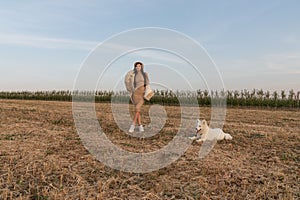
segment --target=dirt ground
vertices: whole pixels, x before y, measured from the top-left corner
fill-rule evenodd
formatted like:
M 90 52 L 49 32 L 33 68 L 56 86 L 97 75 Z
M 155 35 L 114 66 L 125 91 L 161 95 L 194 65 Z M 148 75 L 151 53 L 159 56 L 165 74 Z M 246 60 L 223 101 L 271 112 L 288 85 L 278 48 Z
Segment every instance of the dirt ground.
M 244 108 L 228 108 L 224 127 L 224 131 L 230 133 L 233 137 L 232 141 L 219 141 L 205 159 L 198 159 L 198 154 L 201 144 L 194 142 L 184 154 L 175 162 L 164 168 L 150 173 L 140 174 L 123 172 L 109 168 L 94 158 L 83 146 L 75 128 L 72 112 L 72 104 L 67 102 L 26 101 L 11 100 L 0 100 L 0 199 L 109 199 L 246 199 L 300 199 L 300 110 L 294 110 L 248 109 Z M 114 122 L 109 104 L 97 104 L 96 108 L 98 117 L 104 131 L 113 142 L 126 150 L 140 152 L 158 150 L 174 137 L 179 127 L 180 119 L 179 107 L 165 107 L 168 119 L 160 134 L 143 140 L 131 137 L 122 132 Z M 210 108 L 200 108 L 200 117 L 209 120 Z M 145 124 L 149 123 L 148 106 L 144 106 L 142 111 Z

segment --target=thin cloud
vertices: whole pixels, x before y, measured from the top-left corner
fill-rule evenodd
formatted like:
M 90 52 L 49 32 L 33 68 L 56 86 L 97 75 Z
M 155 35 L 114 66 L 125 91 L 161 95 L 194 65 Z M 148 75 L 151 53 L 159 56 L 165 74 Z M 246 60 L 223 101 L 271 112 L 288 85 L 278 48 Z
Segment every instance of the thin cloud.
M 105 48 L 106 47 L 113 51 L 119 51 L 124 53 L 127 52 L 130 54 L 135 55 L 141 58 L 141 59 L 146 58 L 150 59 L 159 60 L 167 62 L 171 62 L 176 64 L 180 63 L 181 64 L 186 64 L 186 63 L 182 58 L 178 57 L 170 52 L 167 52 L 169 51 L 158 48 L 156 50 L 154 46 L 153 49 L 145 47 L 145 49 L 138 47 L 113 43 L 112 43 L 105 44 Z M 130 53 L 128 52 L 133 51 Z
M 287 54 L 274 54 L 266 56 L 265 61 L 266 59 L 266 66 L 269 70 L 269 71 L 274 73 L 293 74 L 300 74 L 300 53 L 291 53 Z
M 13 34 L 0 34 L 0 44 L 13 45 L 22 46 L 26 46 L 38 48 L 57 49 L 67 49 L 86 50 L 90 50 L 94 48 L 98 43 L 99 42 L 93 41 L 75 40 L 63 38 L 56 38 L 41 36 Z
M 283 37 L 282 42 L 286 44 L 292 45 L 296 44 L 300 44 L 300 40 L 297 36 L 293 35 L 287 35 Z
M 252 73 L 257 73 L 272 74 L 276 73 L 285 74 L 299 74 L 300 72 L 300 53 L 295 52 L 293 53 L 285 53 L 279 54 L 281 53 L 275 54 L 277 53 L 262 56 L 260 57 L 253 57 L 250 59 L 237 59 L 229 61 L 226 61 L 224 65 L 223 64 L 224 69 L 226 68 L 231 74 L 231 71 L 238 71 L 248 75 Z M 237 74 L 238 77 L 241 74 Z

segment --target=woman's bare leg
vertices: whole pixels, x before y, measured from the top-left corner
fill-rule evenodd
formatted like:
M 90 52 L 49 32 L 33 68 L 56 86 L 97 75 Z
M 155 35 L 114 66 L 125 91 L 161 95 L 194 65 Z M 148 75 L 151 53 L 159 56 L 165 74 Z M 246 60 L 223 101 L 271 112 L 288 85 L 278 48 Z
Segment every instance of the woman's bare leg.
M 135 113 L 135 114 L 132 124 L 135 125 L 137 124 L 135 123 L 139 120 L 140 122 L 139 117 L 140 119 L 140 114 L 137 110 Z
M 138 116 L 137 121 L 138 119 L 138 125 L 141 125 L 141 116 L 139 111 Z

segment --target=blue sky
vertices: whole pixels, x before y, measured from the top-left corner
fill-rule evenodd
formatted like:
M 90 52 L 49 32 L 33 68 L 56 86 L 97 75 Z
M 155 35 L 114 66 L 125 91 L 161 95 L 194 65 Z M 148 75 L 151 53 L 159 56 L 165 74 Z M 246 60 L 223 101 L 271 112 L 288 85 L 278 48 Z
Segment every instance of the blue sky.
M 242 89 L 287 90 L 291 89 L 300 90 L 300 16 L 299 12 L 300 2 L 296 0 L 269 0 L 261 1 L 257 0 L 203 1 L 156 0 L 150 1 L 143 0 L 81 1 L 72 0 L 16 1 L 2 1 L 0 8 L 0 90 L 33 90 L 72 89 L 74 81 L 83 61 L 97 45 L 113 35 L 131 29 L 145 27 L 160 27 L 174 30 L 183 33 L 195 40 L 203 46 L 217 65 L 227 89 Z M 174 89 L 183 85 L 176 85 L 176 78 L 170 78 Z M 151 59 L 146 61 L 151 63 Z

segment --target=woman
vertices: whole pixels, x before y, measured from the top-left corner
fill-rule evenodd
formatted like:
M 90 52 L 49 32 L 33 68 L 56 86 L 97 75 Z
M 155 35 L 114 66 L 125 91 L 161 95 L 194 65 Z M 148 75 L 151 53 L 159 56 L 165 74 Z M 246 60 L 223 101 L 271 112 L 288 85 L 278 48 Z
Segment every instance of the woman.
M 141 123 L 141 117 L 140 113 L 142 104 L 143 106 L 144 100 L 144 96 L 145 88 L 148 84 L 149 86 L 149 81 L 148 74 L 144 72 L 143 65 L 144 64 L 140 62 L 136 62 L 134 65 L 134 70 L 133 87 L 134 87 L 132 96 L 131 97 L 132 103 L 134 104 L 135 108 L 135 114 L 133 119 L 132 124 L 129 129 L 130 134 L 131 133 L 135 131 L 134 130 L 137 123 L 138 125 L 140 133 L 144 131 L 143 125 Z

